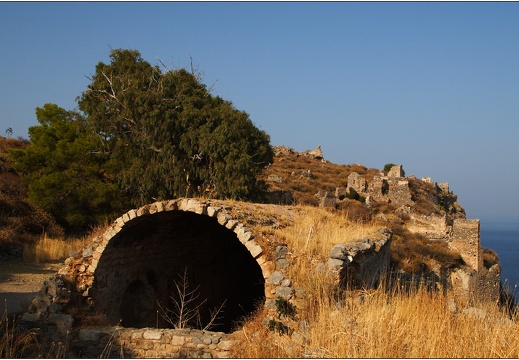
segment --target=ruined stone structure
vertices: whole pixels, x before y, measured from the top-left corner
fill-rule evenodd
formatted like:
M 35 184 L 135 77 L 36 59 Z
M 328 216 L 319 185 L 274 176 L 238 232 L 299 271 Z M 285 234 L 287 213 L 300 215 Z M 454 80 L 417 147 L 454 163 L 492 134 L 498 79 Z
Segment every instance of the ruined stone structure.
M 499 301 L 500 291 L 500 265 L 496 264 L 488 269 L 484 267 L 483 261 L 482 250 L 480 246 L 480 221 L 477 219 L 454 219 L 452 227 L 452 235 L 449 237 L 448 242 L 450 248 L 459 252 L 467 267 L 453 272 L 451 276 L 452 287 L 455 294 L 463 303 L 469 303 L 479 299 L 485 299 L 496 302 Z
M 303 151 L 303 155 L 307 156 L 310 158 L 316 159 L 319 160 L 324 161 L 324 158 L 322 150 L 320 145 L 314 150 L 308 150 L 304 152 Z
M 487 270 L 483 265 L 482 251 L 480 245 L 480 229 L 479 220 L 475 219 L 468 220 L 463 217 L 454 218 L 448 214 L 439 215 L 435 214 L 428 215 L 414 214 L 410 211 L 413 202 L 408 179 L 404 177 L 402 165 L 392 167 L 386 176 L 374 176 L 373 180 L 368 183 L 365 178 L 356 173 L 351 173 L 348 177 L 348 185 L 369 201 L 387 202 L 392 204 L 402 212 L 407 212 L 409 218 L 407 227 L 411 232 L 418 233 L 432 240 L 446 240 L 449 247 L 459 253 L 466 265 L 464 268 L 453 271 L 450 275 L 449 287 L 457 298 L 466 303 L 470 303 L 478 298 L 498 301 L 500 285 L 500 269 L 498 264 Z M 422 181 L 432 184 L 437 194 L 449 194 L 449 183 L 434 183 L 430 178 L 423 178 Z M 462 208 L 456 208 L 457 213 L 462 213 Z
M 44 323 L 56 328 L 57 334 L 63 336 L 68 333 L 77 319 L 89 315 L 102 316 L 112 325 L 120 325 L 127 328 L 156 327 L 172 327 L 164 319 L 158 316 L 158 303 L 170 309 L 179 279 L 185 274 L 192 289 L 196 289 L 199 297 L 200 313 L 198 322 L 203 325 L 210 320 L 212 310 L 225 304 L 218 322 L 211 330 L 230 332 L 237 323 L 263 305 L 274 311 L 273 299 L 280 297 L 288 301 L 295 295 L 291 280 L 287 278 L 288 262 L 285 258 L 287 251 L 285 246 L 278 246 L 265 254 L 262 237 L 255 235 L 242 224 L 232 218 L 223 206 L 216 206 L 193 199 L 178 199 L 159 202 L 130 211 L 117 219 L 104 234 L 95 238 L 92 244 L 65 262 L 66 267 L 60 270 L 56 277 L 47 282 L 22 319 L 26 323 Z M 194 327 L 198 324 L 187 324 Z
M 216 332 L 188 329 L 176 330 L 172 329 L 108 327 L 87 327 L 79 329 L 77 337 L 70 343 L 70 354 L 77 354 L 83 358 L 110 358 L 229 358 L 231 350 L 235 342 L 228 334 Z
M 348 187 L 353 188 L 356 192 L 370 200 L 393 203 L 398 206 L 405 205 L 409 205 L 412 203 L 408 180 L 404 176 L 404 171 L 401 165 L 395 165 L 390 170 L 387 176 L 374 176 L 372 181 L 368 183 L 368 181 L 362 176 L 354 172 L 350 173 L 348 177 Z
M 299 153 L 298 153 L 292 148 L 291 148 L 284 146 L 273 146 L 272 148 L 275 155 L 275 156 L 284 155 L 288 155 L 296 153 L 298 157 L 300 155 L 305 156 L 312 159 L 316 159 L 318 160 L 325 161 L 324 158 L 322 150 L 320 145 L 318 146 L 317 146 L 315 150 L 307 150 L 303 152 Z
M 366 194 L 368 189 L 368 184 L 366 179 L 362 176 L 355 172 L 353 172 L 348 175 L 347 181 L 348 187 L 352 188 L 360 194 Z
M 449 247 L 459 252 L 461 255 L 465 263 L 473 270 L 477 272 L 481 271 L 483 267 L 483 262 L 480 245 L 480 223 L 478 219 L 454 219 L 452 229 L 453 229 L 451 237 L 448 240 Z
M 409 205 L 412 203 L 410 190 L 408 181 L 404 178 L 394 178 L 378 176 L 375 176 L 370 184 L 369 183 L 367 194 L 372 200 L 376 201 L 392 203 L 399 205 Z
M 388 274 L 390 259 L 390 246 L 392 237 L 392 233 L 386 229 L 382 229 L 377 233 L 372 235 L 357 242 L 339 244 L 333 247 L 330 253 L 328 263 L 328 269 L 335 273 L 338 286 L 344 290 L 347 286 L 351 289 L 374 288 L 379 284 L 384 275 Z
M 387 178 L 401 178 L 405 177 L 405 173 L 403 169 L 402 165 L 394 165 L 389 171 L 387 176 L 389 177 Z
M 261 234 L 256 234 L 231 215 L 231 208 L 193 199 L 178 199 L 154 203 L 129 212 L 118 218 L 105 233 L 94 238 L 90 245 L 64 262 L 66 266 L 44 284 L 42 290 L 22 318 L 23 325 L 44 328 L 58 340 L 68 342 L 68 357 L 150 357 L 159 358 L 182 357 L 227 357 L 234 342 L 231 334 L 239 320 L 255 311 L 260 305 L 268 309 L 264 322 L 276 318 L 276 299 L 281 298 L 297 305 L 300 297 L 299 290 L 288 276 L 289 262 L 289 249 L 281 243 L 270 247 Z M 339 245 L 332 250 L 328 266 L 338 285 L 344 287 L 347 280 L 359 287 L 375 286 L 388 267 L 391 233 L 384 229 L 367 239 L 363 239 L 357 243 Z M 200 291 L 200 299 L 207 301 L 202 305 L 201 322 L 208 321 L 206 312 L 225 301 L 226 305 L 214 332 L 191 329 L 170 329 L 171 325 L 158 315 L 157 303 L 163 302 L 167 306 L 178 277 L 185 273 L 192 286 Z M 88 325 L 88 318 L 104 319 L 108 324 Z

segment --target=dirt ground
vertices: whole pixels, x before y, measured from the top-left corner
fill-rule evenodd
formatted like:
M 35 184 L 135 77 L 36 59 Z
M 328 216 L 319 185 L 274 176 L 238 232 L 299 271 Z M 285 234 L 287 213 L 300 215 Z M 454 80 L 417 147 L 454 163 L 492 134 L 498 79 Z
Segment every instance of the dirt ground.
M 52 276 L 63 266 L 62 262 L 39 264 L 24 263 L 20 261 L 9 261 L 7 262 L 0 262 L 0 314 L 5 314 L 6 311 L 9 317 L 23 314 L 41 288 L 45 280 Z

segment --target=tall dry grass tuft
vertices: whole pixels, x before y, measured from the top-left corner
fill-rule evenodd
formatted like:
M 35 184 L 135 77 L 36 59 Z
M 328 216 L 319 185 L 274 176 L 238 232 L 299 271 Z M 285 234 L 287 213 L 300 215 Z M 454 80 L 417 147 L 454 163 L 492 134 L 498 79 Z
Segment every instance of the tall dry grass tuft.
M 43 263 L 63 260 L 70 256 L 71 252 L 79 250 L 85 247 L 88 242 L 87 238 L 78 238 L 61 239 L 50 238 L 44 235 L 40 240 L 32 244 L 23 244 L 23 260 L 26 262 Z
M 36 332 L 32 330 L 21 330 L 19 329 L 15 320 L 10 320 L 7 314 L 7 306 L 0 320 L 0 358 L 23 358 L 36 355 L 41 353 L 41 347 L 37 340 Z
M 94 238 L 103 234 L 109 226 L 108 223 L 103 223 L 92 228 L 85 236 L 78 238 L 52 238 L 44 234 L 40 240 L 31 244 L 23 244 L 23 260 L 26 262 L 42 263 L 65 260 L 72 252 L 81 250 L 87 246 Z
M 296 207 L 298 212 L 297 221 L 292 222 L 284 228 L 276 230 L 276 235 L 284 240 L 288 244 L 290 249 L 294 249 L 296 256 L 305 256 L 324 260 L 333 246 L 339 243 L 355 241 L 360 239 L 380 229 L 374 222 L 364 223 L 349 220 L 347 213 L 333 212 L 310 206 L 300 205 Z

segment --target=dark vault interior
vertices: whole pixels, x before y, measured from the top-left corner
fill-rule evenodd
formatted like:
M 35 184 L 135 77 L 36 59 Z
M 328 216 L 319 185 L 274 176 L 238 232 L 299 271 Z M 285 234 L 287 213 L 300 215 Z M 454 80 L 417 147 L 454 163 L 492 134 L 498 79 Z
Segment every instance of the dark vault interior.
M 203 329 L 210 321 L 215 309 L 222 308 L 212 326 L 207 330 L 229 332 L 238 325 L 241 319 L 255 311 L 257 307 L 263 305 L 265 300 L 265 288 L 264 279 L 260 266 L 238 239 L 234 232 L 219 224 L 215 218 L 190 212 L 170 211 L 138 217 L 125 224 L 121 231 L 110 240 L 99 260 L 95 273 L 92 294 L 95 312 L 104 314 L 112 325 L 119 324 L 125 327 L 147 327 L 172 328 L 182 319 L 184 327 Z M 184 309 L 180 310 L 179 305 L 185 305 Z M 169 322 L 164 315 L 164 311 L 169 317 Z

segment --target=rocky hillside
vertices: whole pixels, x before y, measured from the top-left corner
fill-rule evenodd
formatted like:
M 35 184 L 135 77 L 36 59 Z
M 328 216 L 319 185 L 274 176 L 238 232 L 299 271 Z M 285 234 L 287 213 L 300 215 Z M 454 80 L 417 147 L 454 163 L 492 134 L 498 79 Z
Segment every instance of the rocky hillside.
M 280 204 L 305 204 L 323 207 L 333 211 L 343 212 L 352 220 L 364 222 L 375 222 L 392 230 L 395 234 L 392 246 L 392 264 L 394 271 L 417 274 L 433 272 L 437 273 L 443 268 L 456 268 L 464 265 L 461 255 L 447 247 L 446 240 L 452 230 L 453 219 L 465 218 L 465 211 L 457 201 L 457 196 L 450 191 L 447 183 L 439 184 L 428 178 L 419 179 L 412 175 L 407 177 L 401 165 L 393 167 L 386 171 L 366 167 L 360 164 L 342 165 L 334 164 L 326 160 L 320 147 L 312 151 L 298 152 L 286 146 L 276 146 L 274 163 L 269 166 L 262 177 L 269 190 L 267 201 Z M 484 261 L 487 268 L 498 262 L 496 254 L 488 249 L 484 249 Z

